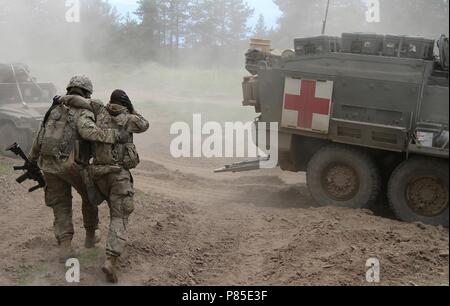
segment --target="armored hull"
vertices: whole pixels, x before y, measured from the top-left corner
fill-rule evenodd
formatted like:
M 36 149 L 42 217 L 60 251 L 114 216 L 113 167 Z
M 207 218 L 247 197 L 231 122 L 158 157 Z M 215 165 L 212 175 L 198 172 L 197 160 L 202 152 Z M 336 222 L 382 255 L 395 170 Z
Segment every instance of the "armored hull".
M 252 105 L 260 115 L 259 122 L 279 122 L 279 165 L 284 170 L 297 172 L 306 170 L 309 189 L 313 197 L 319 204 L 352 207 L 365 207 L 374 205 L 387 194 L 391 207 L 398 218 L 405 221 L 419 221 L 427 223 L 449 225 L 448 194 L 449 120 L 448 39 L 442 36 L 437 43 L 439 54 L 432 55 L 434 40 L 357 33 L 343 35 L 341 39 L 327 36 L 295 40 L 296 55 L 257 65 L 257 71 L 252 71 L 253 76 L 244 79 L 244 105 Z

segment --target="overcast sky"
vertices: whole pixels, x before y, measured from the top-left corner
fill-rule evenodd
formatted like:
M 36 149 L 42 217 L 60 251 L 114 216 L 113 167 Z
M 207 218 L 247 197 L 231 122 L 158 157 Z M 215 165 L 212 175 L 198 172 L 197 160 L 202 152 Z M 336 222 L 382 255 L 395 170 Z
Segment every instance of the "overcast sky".
M 266 23 L 270 26 L 274 26 L 280 13 L 277 7 L 272 0 L 246 0 L 250 6 L 255 8 L 255 15 L 252 20 L 252 23 L 255 23 L 256 19 L 258 18 L 259 14 L 263 14 L 266 19 Z M 110 3 L 116 6 L 120 13 L 125 14 L 128 12 L 133 12 L 136 8 L 136 0 L 109 0 Z

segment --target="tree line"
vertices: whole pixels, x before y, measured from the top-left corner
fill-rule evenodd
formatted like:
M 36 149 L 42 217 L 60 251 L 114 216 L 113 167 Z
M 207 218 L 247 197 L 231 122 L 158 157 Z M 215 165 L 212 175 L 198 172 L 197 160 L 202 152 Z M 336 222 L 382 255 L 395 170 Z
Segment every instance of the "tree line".
M 181 65 L 186 62 L 209 66 L 213 64 L 222 65 L 241 64 L 243 55 L 248 45 L 248 39 L 252 36 L 271 39 L 275 47 L 292 48 L 293 38 L 320 34 L 325 13 L 326 0 L 273 0 L 282 13 L 275 28 L 267 25 L 262 15 L 256 16 L 257 21 L 254 25 L 249 22 L 255 13 L 245 0 L 139 0 L 134 14 L 121 15 L 107 0 L 80 0 L 80 22 L 68 22 L 66 16 L 68 9 L 64 0 L 0 0 L 0 60 L 13 57 L 64 60 L 86 59 L 90 61 L 130 62 L 156 61 L 170 65 Z M 380 0 L 380 23 L 370 23 L 366 21 L 367 0 L 331 0 L 327 31 L 327 35 L 339 35 L 343 32 L 375 32 L 436 37 L 443 32 L 448 32 L 448 0 Z

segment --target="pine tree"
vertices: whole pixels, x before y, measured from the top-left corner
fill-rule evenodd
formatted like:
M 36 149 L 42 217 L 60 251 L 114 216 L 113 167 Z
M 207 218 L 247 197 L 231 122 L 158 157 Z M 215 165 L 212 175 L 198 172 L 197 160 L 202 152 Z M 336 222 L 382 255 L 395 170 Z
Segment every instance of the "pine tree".
M 254 28 L 253 32 L 253 36 L 257 38 L 266 38 L 269 36 L 269 32 L 265 23 L 265 20 L 264 15 L 260 14 L 258 18 L 258 20 Z
M 190 29 L 190 35 L 194 37 L 193 43 L 204 46 L 223 46 L 232 45 L 245 39 L 250 31 L 250 29 L 247 24 L 248 20 L 252 15 L 254 10 L 250 8 L 244 0 L 198 0 L 193 2 Z
M 140 0 L 138 3 L 139 5 L 136 13 L 141 22 L 141 26 L 153 43 L 155 45 L 159 48 L 171 48 L 178 49 L 182 43 L 186 28 L 187 23 L 189 16 L 190 1 L 186 0 Z
M 160 35 L 161 21 L 159 11 L 159 0 L 138 0 L 138 7 L 135 13 L 138 17 L 140 21 L 140 29 L 142 41 L 142 47 L 148 51 L 152 50 L 153 51 L 160 47 Z
M 81 15 L 82 21 L 78 24 L 81 28 L 81 36 L 83 39 L 85 54 L 88 60 L 108 60 L 116 49 L 120 47 L 117 40 L 117 34 L 119 31 L 119 15 L 116 9 L 110 5 L 107 1 L 99 0 L 83 0 L 81 7 Z

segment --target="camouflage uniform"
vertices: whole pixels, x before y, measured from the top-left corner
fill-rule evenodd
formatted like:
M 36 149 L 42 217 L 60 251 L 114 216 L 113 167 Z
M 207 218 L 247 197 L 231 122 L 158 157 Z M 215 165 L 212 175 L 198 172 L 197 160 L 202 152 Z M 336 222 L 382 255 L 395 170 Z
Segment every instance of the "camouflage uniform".
M 117 143 L 120 136 L 116 130 L 98 128 L 95 122 L 95 117 L 89 100 L 77 95 L 68 95 L 59 99 L 59 103 L 49 111 L 47 122 L 41 128 L 33 144 L 29 157 L 30 161 L 37 161 L 45 176 L 46 181 L 45 198 L 46 205 L 52 208 L 54 213 L 54 226 L 56 238 L 59 244 L 73 239 L 74 229 L 72 221 L 72 198 L 71 187 L 75 188 L 81 196 L 84 225 L 87 231 L 95 231 L 98 227 L 98 207 L 89 203 L 86 189 L 81 178 L 80 172 L 87 164 L 91 156 L 90 147 L 90 142 Z M 65 120 L 70 121 L 65 129 L 58 135 L 58 124 L 64 125 Z M 62 143 L 57 143 L 59 138 L 64 138 Z M 68 114 L 66 119 L 62 114 Z M 52 132 L 56 134 L 48 136 Z
M 128 143 L 122 144 L 95 143 L 93 152 L 94 158 L 94 164 L 91 168 L 94 181 L 99 190 L 106 197 L 110 210 L 110 226 L 106 249 L 107 256 L 115 258 L 119 257 L 122 253 L 127 239 L 127 229 L 129 216 L 134 210 L 134 193 L 133 180 L 130 170 L 136 167 L 139 162 L 139 157 L 133 142 L 133 134 L 146 132 L 149 127 L 149 122 L 140 115 L 134 112 L 131 115 L 126 107 L 115 104 L 110 104 L 106 107 L 101 107 L 95 112 L 97 119 L 96 123 L 100 128 L 105 129 L 123 130 L 129 133 Z

